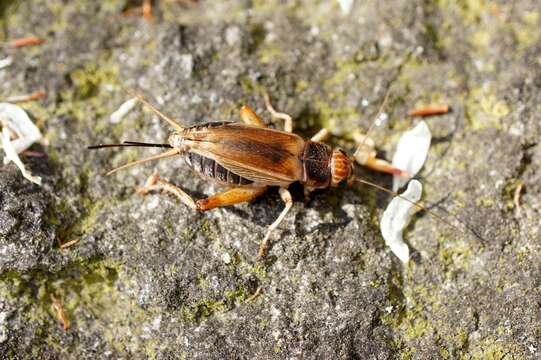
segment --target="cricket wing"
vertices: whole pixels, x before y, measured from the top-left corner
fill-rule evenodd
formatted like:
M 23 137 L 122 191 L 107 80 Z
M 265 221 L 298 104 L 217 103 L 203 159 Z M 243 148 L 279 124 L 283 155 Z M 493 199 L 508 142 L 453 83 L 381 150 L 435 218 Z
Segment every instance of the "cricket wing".
M 226 123 L 219 126 L 203 128 L 199 128 L 186 137 L 191 143 L 192 151 L 198 152 L 205 156 L 212 158 L 229 170 L 238 175 L 259 183 L 269 185 L 285 185 L 302 179 L 303 174 L 301 157 L 305 143 L 303 139 L 297 135 L 277 130 L 251 126 L 238 123 Z

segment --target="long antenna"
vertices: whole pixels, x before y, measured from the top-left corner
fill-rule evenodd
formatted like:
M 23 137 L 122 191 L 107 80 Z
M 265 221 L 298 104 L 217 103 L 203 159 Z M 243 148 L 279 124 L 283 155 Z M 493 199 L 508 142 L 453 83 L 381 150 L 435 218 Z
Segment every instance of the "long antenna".
M 369 127 L 365 133 L 362 141 L 358 146 L 356 150 L 353 155 L 353 157 L 356 157 L 359 151 L 361 151 L 362 146 L 363 146 L 368 138 L 369 133 L 373 130 L 376 125 L 377 119 L 381 114 L 388 100 L 389 96 L 390 95 L 392 86 L 390 84 L 389 86 L 384 97 L 384 99 L 379 108 L 374 119 Z
M 420 204 L 409 199 L 393 191 L 375 183 L 356 177 L 354 177 L 353 180 L 373 187 L 385 192 L 393 196 L 393 197 L 397 197 L 410 203 L 419 209 L 424 211 L 438 220 L 459 231 L 464 234 L 468 233 L 465 230 L 451 223 L 447 220 L 434 212 L 426 208 Z M 465 224 L 459 220 L 460 223 L 470 232 L 476 237 L 484 242 L 486 240 L 478 234 Z
M 143 97 L 143 96 L 133 92 L 122 85 L 118 85 L 125 91 L 132 96 L 137 98 L 140 101 L 147 106 L 160 117 L 166 121 L 177 130 L 182 131 L 184 128 L 178 123 L 163 113 Z
M 167 148 L 171 148 L 173 147 L 169 144 L 165 144 L 147 143 L 140 142 L 124 141 L 123 143 L 115 144 L 101 144 L 89 146 L 88 145 L 87 149 L 99 149 L 103 148 L 120 147 L 152 147 Z
M 167 151 L 163 153 L 151 156 L 131 162 L 122 166 L 113 169 L 106 174 L 108 176 L 120 170 L 135 166 L 145 162 L 155 160 L 162 159 L 178 155 L 179 153 L 179 149 L 175 148 L 172 149 Z

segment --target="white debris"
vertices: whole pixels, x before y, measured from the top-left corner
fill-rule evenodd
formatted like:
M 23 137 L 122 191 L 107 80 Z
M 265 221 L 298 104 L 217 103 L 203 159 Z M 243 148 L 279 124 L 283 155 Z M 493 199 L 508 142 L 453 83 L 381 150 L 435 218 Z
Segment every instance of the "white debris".
M 420 200 L 422 192 L 422 184 L 415 179 L 410 181 L 405 192 L 400 195 L 404 198 L 395 197 L 387 207 L 383 214 L 380 224 L 380 229 L 386 243 L 394 254 L 403 262 L 407 263 L 409 259 L 409 249 L 407 245 L 403 240 L 402 233 L 409 223 L 413 210 L 414 206 L 411 202 L 416 202 Z M 402 198 L 408 199 L 408 201 Z
M 10 139 L 11 133 L 8 127 L 4 125 L 2 132 L 2 144 L 6 155 L 4 158 L 4 164 L 10 163 L 8 162 L 12 160 L 20 170 L 23 176 L 32 182 L 38 185 L 41 185 L 41 177 L 37 176 L 32 176 L 31 172 L 27 170 L 22 162 L 18 156 L 17 152 Z
M 19 106 L 8 103 L 0 103 L 0 123 L 4 128 L 7 127 L 16 134 L 17 138 L 10 142 L 15 149 L 16 153 L 20 153 L 27 149 L 34 143 L 38 141 L 42 138 L 42 134 L 35 124 L 30 119 L 26 112 L 21 108 Z
M 8 57 L 1 59 L 0 60 L 0 69 L 2 69 L 9 66 L 13 63 L 13 59 L 12 58 L 8 56 Z
M 23 164 L 18 155 L 29 147 L 35 142 L 42 138 L 41 132 L 31 120 L 23 109 L 15 105 L 7 103 L 0 103 L 0 122 L 2 125 L 2 141 L 0 145 L 4 150 L 5 154 L 4 161 L 5 165 L 12 160 L 21 171 L 23 176 L 32 182 L 41 185 L 41 178 L 37 176 L 32 176 L 31 172 L 26 169 Z M 16 136 L 16 139 L 12 141 L 11 136 L 12 134 Z
M 405 132 L 400 139 L 398 143 L 397 148 L 392 161 L 393 166 L 404 171 L 411 177 L 415 176 L 422 167 L 427 157 L 431 139 L 431 134 L 427 124 L 422 120 L 416 127 L 411 130 Z M 396 191 L 407 183 L 409 179 L 395 174 L 393 177 L 393 191 Z
M 353 6 L 354 0 L 338 0 L 342 14 L 343 15 L 345 16 L 349 14 L 350 13 Z
M 0 312 L 0 343 L 1 343 L 5 342 L 8 338 L 8 329 L 7 322 L 6 320 L 9 314 L 8 312 Z
M 222 261 L 226 264 L 230 264 L 232 260 L 230 254 L 226 252 L 222 254 Z
M 118 123 L 134 108 L 138 101 L 137 98 L 131 98 L 122 104 L 116 111 L 111 114 L 110 118 L 110 122 L 114 124 Z

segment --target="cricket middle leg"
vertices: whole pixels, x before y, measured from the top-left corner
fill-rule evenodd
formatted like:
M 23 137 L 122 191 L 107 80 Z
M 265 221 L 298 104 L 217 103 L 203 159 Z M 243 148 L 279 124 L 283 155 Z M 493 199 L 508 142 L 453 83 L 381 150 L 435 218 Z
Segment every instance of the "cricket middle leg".
M 285 113 L 281 112 L 277 112 L 273 107 L 271 103 L 270 98 L 267 92 L 265 90 L 264 92 L 264 98 L 267 109 L 271 114 L 274 118 L 278 118 L 284 120 L 284 130 L 287 132 L 293 132 L 293 120 L 291 116 Z
M 252 108 L 246 105 L 245 105 L 241 107 L 240 112 L 240 116 L 244 123 L 251 125 L 252 125 L 265 128 L 267 126 L 264 122 L 255 112 Z
M 285 188 L 280 188 L 279 193 L 282 199 L 285 204 L 285 208 L 282 211 L 279 216 L 269 227 L 264 238 L 260 244 L 258 255 L 260 259 L 265 257 L 268 249 L 268 241 L 271 234 L 273 230 L 277 228 L 289 211 L 293 205 L 293 201 L 290 192 Z

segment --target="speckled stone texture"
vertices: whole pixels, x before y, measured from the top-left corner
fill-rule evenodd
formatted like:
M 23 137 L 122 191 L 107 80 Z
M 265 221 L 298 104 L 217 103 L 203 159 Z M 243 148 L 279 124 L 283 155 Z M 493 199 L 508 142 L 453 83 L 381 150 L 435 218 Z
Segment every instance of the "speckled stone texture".
M 36 145 L 31 149 L 47 153 L 47 158 L 24 158 L 34 174 L 44 177 L 42 188 L 25 181 L 13 164 L 0 166 L 0 352 L 4 358 L 309 359 L 464 359 L 539 358 L 541 354 L 541 245 L 540 241 L 541 87 L 541 7 L 538 1 L 354 1 L 350 14 L 343 14 L 337 1 L 153 1 L 154 21 L 120 14 L 141 4 L 136 1 L 8 1 L 0 4 L 3 42 L 32 34 L 45 39 L 42 45 L 18 49 L 1 48 L 2 57 L 11 56 L 14 64 L 0 71 L 0 97 L 45 90 L 47 99 L 21 104 L 49 140 L 49 146 Z M 277 128 L 264 108 L 261 89 L 269 91 L 276 108 L 294 116 L 296 132 L 308 138 L 324 125 L 336 135 L 330 142 L 353 152 L 352 133 L 368 129 L 389 86 L 392 91 L 385 111 L 390 119 L 371 133 L 382 156 L 390 159 L 400 134 L 420 121 L 406 116 L 409 108 L 449 103 L 452 113 L 426 119 L 434 137 L 428 160 L 421 174 L 430 208 L 464 231 L 449 227 L 423 212 L 417 215 L 405 235 L 414 257 L 405 267 L 385 246 L 377 222 L 390 198 L 386 194 L 360 184 L 315 193 L 305 202 L 299 185 L 291 188 L 297 203 L 273 236 L 268 261 L 256 262 L 256 253 L 267 226 L 277 217 L 283 206 L 275 189 L 247 204 L 195 214 L 171 196 L 154 194 L 143 197 L 133 192 L 155 170 L 199 198 L 220 190 L 192 173 L 180 158 L 150 163 L 106 178 L 106 170 L 160 150 L 154 149 L 86 150 L 86 145 L 131 140 L 163 142 L 171 129 L 141 104 L 115 125 L 108 118 L 129 97 L 118 84 L 137 90 L 168 114 L 189 125 L 218 120 L 237 121 L 240 106 L 247 103 Z M 65 332 L 52 305 L 51 294 L 61 301 L 71 326 Z M 388 188 L 392 179 L 357 168 L 356 172 Z M 79 238 L 80 242 L 62 250 L 59 243 Z M 512 200 L 521 183 L 520 208 Z M 260 288 L 260 296 L 247 301 Z

